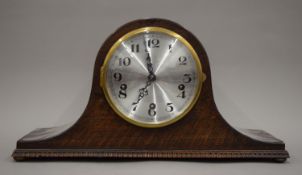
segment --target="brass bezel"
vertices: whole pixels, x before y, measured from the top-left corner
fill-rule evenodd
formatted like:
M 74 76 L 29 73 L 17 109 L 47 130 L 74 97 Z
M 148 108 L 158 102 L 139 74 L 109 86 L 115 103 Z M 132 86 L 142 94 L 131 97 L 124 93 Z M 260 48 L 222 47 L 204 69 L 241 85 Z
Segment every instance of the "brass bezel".
M 111 108 L 122 118 L 130 123 L 134 124 L 134 125 L 146 128 L 157 128 L 166 126 L 176 122 L 186 115 L 193 107 L 197 101 L 199 97 L 202 87 L 202 82 L 206 80 L 206 75 L 202 71 L 202 66 L 199 58 L 196 52 L 189 42 L 179 34 L 171 30 L 161 27 L 142 27 L 144 28 L 139 28 L 131 31 L 127 33 L 117 40 L 112 46 L 108 52 L 106 56 L 103 64 L 100 69 L 100 85 Z M 109 62 L 114 52 L 123 41 L 127 40 L 127 39 L 143 32 L 159 32 L 164 33 L 176 38 L 184 44 L 189 50 L 193 57 L 195 61 L 198 75 L 198 85 L 196 89 L 195 96 L 191 102 L 191 103 L 187 105 L 182 113 L 170 120 L 158 123 L 153 124 L 140 122 L 134 120 L 122 113 L 119 109 L 113 102 L 110 96 L 106 85 L 106 81 L 107 73 Z

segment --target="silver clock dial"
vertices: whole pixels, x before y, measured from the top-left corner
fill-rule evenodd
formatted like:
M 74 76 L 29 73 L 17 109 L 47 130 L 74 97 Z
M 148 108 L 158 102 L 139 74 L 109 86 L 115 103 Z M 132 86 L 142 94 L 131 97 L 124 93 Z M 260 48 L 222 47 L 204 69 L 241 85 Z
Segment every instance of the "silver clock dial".
M 137 125 L 150 127 L 164 125 L 170 123 L 186 113 L 193 104 L 199 93 L 201 86 L 201 67 L 198 59 L 195 53 L 185 41 L 185 40 L 178 35 L 171 32 L 165 32 L 154 30 L 149 30 L 145 29 L 117 43 L 108 56 L 105 66 L 105 84 L 104 82 L 106 96 L 116 111 L 120 115 L 125 119 Z

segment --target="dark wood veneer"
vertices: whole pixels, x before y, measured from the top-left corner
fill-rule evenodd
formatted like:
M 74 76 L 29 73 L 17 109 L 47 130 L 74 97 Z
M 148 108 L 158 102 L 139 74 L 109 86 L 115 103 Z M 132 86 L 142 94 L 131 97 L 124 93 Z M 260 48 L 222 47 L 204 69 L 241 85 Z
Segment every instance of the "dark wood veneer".
M 69 127 L 62 127 L 39 129 L 35 130 L 22 138 L 17 142 L 17 147 L 12 156 L 17 160 L 21 160 L 35 158 L 58 158 L 62 157 L 83 158 L 87 157 L 108 158 L 216 158 L 253 158 L 285 160 L 289 156 L 285 148 L 285 144 L 264 131 L 256 130 L 241 130 L 231 127 L 223 118 L 218 111 L 214 101 L 211 82 L 211 78 L 209 62 L 207 55 L 202 45 L 194 35 L 176 23 L 162 19 L 147 19 L 143 20 L 137 20 L 126 24 L 121 27 L 106 40 L 99 51 L 95 63 L 92 88 L 89 101 L 85 110 L 76 123 Z M 100 80 L 100 68 L 108 51 L 115 41 L 125 34 L 132 30 L 147 26 L 152 26 L 163 27 L 174 31 L 180 34 L 191 43 L 198 55 L 202 64 L 203 71 L 207 77 L 203 85 L 199 99 L 191 111 L 183 118 L 174 124 L 160 128 L 142 128 L 131 124 L 125 121 L 116 114 L 110 107 L 105 98 L 102 90 L 99 84 Z

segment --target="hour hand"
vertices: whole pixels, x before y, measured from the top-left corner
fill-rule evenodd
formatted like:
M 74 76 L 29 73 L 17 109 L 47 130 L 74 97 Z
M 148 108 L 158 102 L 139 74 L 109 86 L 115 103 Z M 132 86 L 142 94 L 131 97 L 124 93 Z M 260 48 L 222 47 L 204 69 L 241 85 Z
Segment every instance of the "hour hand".
M 153 69 L 151 61 L 150 53 L 148 51 L 146 59 L 147 67 L 149 74 L 153 74 Z

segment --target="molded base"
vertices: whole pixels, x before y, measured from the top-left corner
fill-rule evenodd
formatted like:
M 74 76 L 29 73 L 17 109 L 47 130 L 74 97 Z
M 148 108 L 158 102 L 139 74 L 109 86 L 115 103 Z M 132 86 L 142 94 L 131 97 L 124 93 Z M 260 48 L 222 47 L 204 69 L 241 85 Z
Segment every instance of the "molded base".
M 60 159 L 65 158 L 97 158 L 132 159 L 196 159 L 259 159 L 280 160 L 285 161 L 289 156 L 288 152 L 284 150 L 121 150 L 99 149 L 16 149 L 12 155 L 16 161 L 24 160 L 29 159 L 52 158 Z

